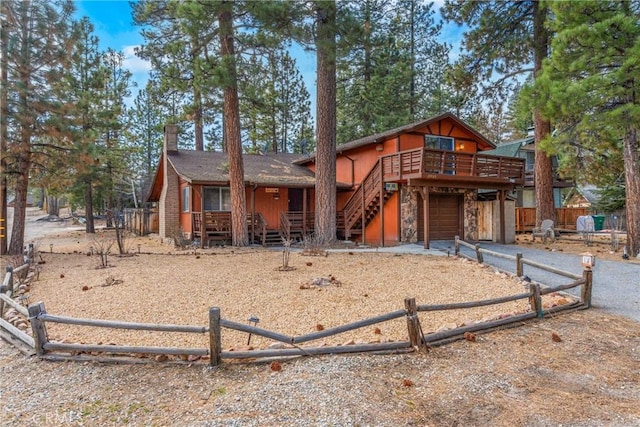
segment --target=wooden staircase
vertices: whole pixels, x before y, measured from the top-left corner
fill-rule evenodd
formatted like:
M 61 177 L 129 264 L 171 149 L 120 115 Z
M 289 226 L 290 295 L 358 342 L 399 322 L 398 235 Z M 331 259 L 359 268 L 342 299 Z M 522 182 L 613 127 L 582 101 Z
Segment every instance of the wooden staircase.
M 266 230 L 266 234 L 265 234 L 263 242 L 263 246 L 282 246 L 283 244 L 282 236 L 280 231 L 279 230 L 275 230 L 269 229 L 271 230 Z
M 381 161 L 379 159 L 347 202 L 344 208 L 344 216 L 345 236 L 347 239 L 356 234 L 362 234 L 362 231 L 378 213 L 393 193 L 384 189 L 384 183 L 382 179 Z

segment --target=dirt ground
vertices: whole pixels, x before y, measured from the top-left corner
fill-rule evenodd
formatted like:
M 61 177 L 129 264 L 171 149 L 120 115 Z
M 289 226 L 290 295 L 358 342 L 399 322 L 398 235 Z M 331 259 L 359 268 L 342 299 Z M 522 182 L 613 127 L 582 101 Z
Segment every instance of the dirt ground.
M 615 261 L 624 261 L 622 258 L 623 250 L 626 240 L 626 235 L 623 233 L 617 235 L 618 241 L 618 247 L 615 251 L 611 243 L 612 239 L 610 232 L 605 231 L 592 234 L 587 241 L 581 233 L 569 232 L 561 233 L 555 241 L 542 242 L 540 237 L 533 241 L 531 233 L 523 233 L 516 236 L 516 244 L 531 248 L 550 251 L 555 251 L 573 254 L 581 254 L 587 252 L 596 255 L 596 259 Z M 640 263 L 639 259 L 629 259 L 624 262 L 631 262 Z
M 640 323 L 592 309 L 555 315 L 511 329 L 482 334 L 474 341 L 461 341 L 431 349 L 427 354 L 330 356 L 282 360 L 278 366 L 270 363 L 228 363 L 214 370 L 197 363 L 191 366 L 157 365 L 130 366 L 78 363 L 53 363 L 27 359 L 0 341 L 0 399 L 6 404 L 0 415 L 2 425 L 398 425 L 443 426 L 465 425 L 524 426 L 570 425 L 591 426 L 640 426 Z M 301 334 L 402 308 L 404 297 L 415 297 L 419 304 L 473 300 L 522 292 L 522 284 L 491 269 L 453 258 L 352 252 L 319 257 L 291 254 L 292 271 L 278 271 L 283 254 L 256 249 L 220 248 L 182 251 L 160 244 L 155 236 L 129 240 L 128 247 L 135 256 L 107 258 L 109 266 L 101 269 L 99 256 L 86 254 L 103 246 L 109 235 L 86 236 L 81 231 L 68 231 L 69 225 L 50 225 L 33 240 L 42 253 L 40 278 L 30 288 L 30 302 L 42 300 L 51 314 L 164 323 L 206 325 L 208 306 L 221 306 L 223 317 L 245 323 L 250 314 L 260 318 L 259 326 L 289 334 Z M 48 330 L 54 339 L 70 341 L 186 345 L 203 346 L 194 338 L 95 333 L 59 326 Z M 522 303 L 513 303 L 492 311 L 430 313 L 420 318 L 426 332 L 523 310 Z M 399 322 L 365 330 L 363 334 L 340 337 L 339 343 L 406 339 L 406 324 Z M 537 244 L 548 250 L 584 252 L 583 244 L 561 239 L 552 244 Z M 222 343 L 225 349 L 245 347 L 246 335 L 228 334 Z M 333 285 L 304 288 L 317 278 L 335 278 Z M 271 343 L 254 337 L 251 345 L 262 349 Z M 589 247 L 605 259 L 606 245 Z M 562 303 L 557 296 L 545 304 Z M 517 243 L 530 245 L 525 235 Z

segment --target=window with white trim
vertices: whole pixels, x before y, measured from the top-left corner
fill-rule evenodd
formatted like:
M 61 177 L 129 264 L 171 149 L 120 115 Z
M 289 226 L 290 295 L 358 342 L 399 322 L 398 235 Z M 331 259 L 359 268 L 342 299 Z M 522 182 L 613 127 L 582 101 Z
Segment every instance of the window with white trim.
M 190 210 L 190 196 L 189 198 L 190 192 L 190 187 L 187 186 L 182 189 L 182 212 L 189 212 Z
M 424 135 L 425 143 L 426 148 L 443 150 L 450 151 L 454 151 L 454 138 L 434 135 Z
M 229 187 L 204 187 L 204 211 L 231 211 L 231 202 L 230 191 Z

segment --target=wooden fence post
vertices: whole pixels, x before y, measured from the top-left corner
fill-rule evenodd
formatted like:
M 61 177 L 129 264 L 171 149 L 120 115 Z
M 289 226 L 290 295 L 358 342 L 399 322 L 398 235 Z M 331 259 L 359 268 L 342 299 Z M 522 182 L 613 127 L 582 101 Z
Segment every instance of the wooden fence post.
M 210 365 L 215 366 L 219 365 L 221 361 L 221 343 L 220 308 L 216 307 L 211 307 L 209 313 L 209 329 L 210 351 Z
M 516 253 L 515 258 L 516 256 L 516 275 L 517 277 L 521 277 L 524 275 L 523 272 L 523 265 L 521 259 L 522 261 L 522 253 Z
M 582 287 L 581 297 L 583 306 L 588 309 L 591 306 L 592 288 L 593 273 L 591 269 L 584 268 L 583 273 L 583 277 L 585 281 Z
M 538 318 L 543 318 L 542 302 L 541 298 L 540 285 L 531 283 L 529 286 L 531 294 L 530 298 L 530 302 L 531 310 L 537 313 Z
M 460 237 L 456 235 L 455 237 L 454 252 L 457 257 L 459 254 L 459 241 Z
M 7 266 L 6 268 L 6 272 L 10 274 L 9 280 L 8 283 L 8 288 L 7 290 L 11 292 L 10 296 L 13 296 L 14 286 L 14 279 L 13 270 L 14 270 L 12 266 Z
M 481 264 L 483 263 L 483 256 L 481 252 L 480 251 L 480 245 L 476 243 L 475 247 L 477 262 Z
M 37 317 L 46 313 L 44 304 L 43 302 L 39 302 L 28 307 L 29 318 L 32 329 L 35 342 L 35 349 L 38 356 L 45 354 L 44 344 L 48 343 L 48 337 L 44 321 Z
M 412 347 L 419 349 L 423 347 L 424 343 L 422 339 L 421 329 L 417 312 L 417 306 L 415 298 L 406 298 L 404 302 L 407 313 L 406 317 L 407 319 L 407 323 L 409 339 Z

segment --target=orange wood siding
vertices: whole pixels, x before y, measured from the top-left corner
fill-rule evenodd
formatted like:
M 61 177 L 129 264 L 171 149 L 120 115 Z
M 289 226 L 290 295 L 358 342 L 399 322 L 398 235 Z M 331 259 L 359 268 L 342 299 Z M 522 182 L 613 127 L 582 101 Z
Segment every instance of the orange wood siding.
M 279 228 L 280 220 L 280 213 L 288 211 L 288 195 L 287 188 L 280 188 L 278 193 L 267 193 L 264 187 L 260 187 L 255 190 L 255 211 L 261 213 L 267 222 L 267 227 L 270 229 L 275 229 Z M 251 188 L 247 188 L 247 213 L 251 213 L 251 192 L 253 191 Z M 276 194 L 278 198 L 276 199 Z
M 424 146 L 424 135 L 407 134 L 403 134 L 400 138 L 400 151 L 402 151 L 420 148 Z
M 192 217 L 191 213 L 194 212 L 193 207 L 194 199 L 198 198 L 189 183 L 185 182 L 181 182 L 179 192 L 180 226 L 181 230 L 187 233 L 191 233 L 192 229 Z M 189 201 L 190 207 L 188 212 L 183 212 L 183 189 L 188 187 L 190 189 L 189 193 Z
M 400 240 L 398 228 L 399 220 L 398 213 L 399 195 L 399 191 L 398 191 L 388 199 L 384 206 L 384 218 L 385 224 L 384 231 L 385 245 L 392 244 L 397 244 Z M 380 245 L 380 213 L 378 213 L 366 227 L 366 243 L 374 245 Z

